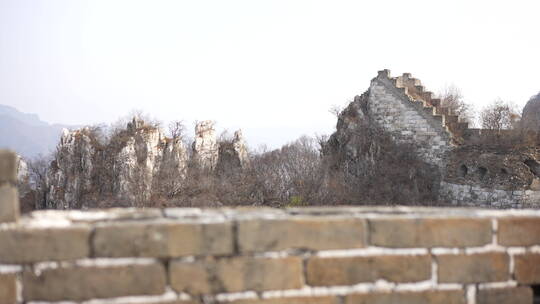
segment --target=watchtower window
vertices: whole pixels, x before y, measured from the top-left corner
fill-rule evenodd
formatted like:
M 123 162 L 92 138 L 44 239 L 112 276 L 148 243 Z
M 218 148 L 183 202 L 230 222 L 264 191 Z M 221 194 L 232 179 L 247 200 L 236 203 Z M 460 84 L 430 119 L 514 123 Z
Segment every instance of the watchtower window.
M 459 177 L 465 177 L 468 173 L 468 169 L 466 165 L 462 164 L 459 168 L 458 173 Z
M 478 169 L 478 173 L 479 173 L 481 179 L 484 179 L 488 171 L 487 168 L 483 167 L 479 167 Z

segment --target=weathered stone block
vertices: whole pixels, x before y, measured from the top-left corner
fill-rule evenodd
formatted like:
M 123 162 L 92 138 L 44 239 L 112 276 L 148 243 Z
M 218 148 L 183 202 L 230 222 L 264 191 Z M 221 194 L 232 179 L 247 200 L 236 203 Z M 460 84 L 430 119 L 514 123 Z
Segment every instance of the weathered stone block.
M 238 237 L 239 247 L 241 252 L 264 251 L 277 251 L 292 248 L 297 248 L 315 250 L 358 248 L 365 246 L 365 223 L 363 219 L 347 218 L 302 217 L 297 218 L 274 220 L 248 220 L 238 222 Z
M 88 257 L 90 253 L 89 240 L 91 230 L 89 226 L 81 225 L 73 225 L 68 227 L 46 228 L 27 228 L 19 226 L 11 228 L 0 230 L 0 263 L 15 264 L 20 264 L 37 262 L 42 261 L 51 261 L 70 260 Z
M 514 256 L 514 267 L 515 277 L 518 282 L 525 284 L 535 284 L 540 283 L 540 254 L 525 254 Z
M 5 304 L 15 304 L 17 301 L 16 278 L 16 274 L 0 274 L 0 303 Z
M 498 243 L 505 246 L 523 246 L 540 245 L 540 217 L 510 217 L 508 218 L 503 218 L 498 220 Z
M 416 292 L 405 292 L 383 293 L 357 294 L 348 295 L 345 299 L 345 304 L 393 304 L 397 303 L 402 304 L 466 304 L 464 291 L 455 290 L 457 291 L 438 291 Z
M 529 304 L 533 303 L 533 293 L 531 287 L 517 287 L 513 288 L 505 288 L 489 289 L 479 290 L 477 293 L 477 297 L 476 304 L 490 304 L 494 303 L 501 304 Z
M 492 240 L 492 232 L 491 221 L 487 219 L 457 218 L 417 219 L 395 219 L 375 219 L 369 220 L 370 234 L 370 240 L 371 244 L 377 246 L 397 248 L 410 247 L 457 247 L 480 246 L 490 243 Z
M 185 292 L 192 294 L 205 294 L 225 292 L 280 290 L 301 288 L 303 283 L 302 274 L 302 262 L 299 257 L 275 258 L 236 257 L 215 260 L 209 259 L 202 261 L 191 262 L 175 261 L 171 262 L 169 272 L 171 285 L 176 291 Z
M 150 302 L 141 302 L 141 300 L 137 300 L 136 302 L 126 302 L 122 301 L 121 304 L 202 304 L 202 303 L 196 300 L 186 300 L 166 301 L 157 301 L 157 302 L 153 300 Z
M 176 257 L 190 255 L 212 255 L 231 254 L 234 249 L 233 230 L 231 222 L 206 224 L 194 223 L 179 223 L 160 221 L 153 222 L 135 222 L 110 224 L 97 227 L 94 234 L 93 243 L 94 255 L 101 257 Z
M 488 253 L 465 255 L 466 254 L 450 255 L 438 255 L 436 258 L 438 265 L 438 281 L 444 283 L 468 283 L 491 282 L 506 281 L 510 279 L 509 272 L 509 256 L 505 253 Z
M 37 274 L 30 271 L 23 272 L 23 296 L 25 301 L 81 301 L 96 298 L 106 298 L 135 295 L 153 295 L 165 293 L 166 275 L 164 265 L 157 263 L 152 264 L 145 264 L 99 267 L 85 267 L 46 269 Z
M 340 304 L 338 297 L 287 297 L 285 298 L 259 299 L 247 300 L 241 300 L 230 302 L 223 302 L 223 304 L 227 303 L 234 304 Z
M 6 150 L 0 149 L 0 185 L 4 183 L 13 183 L 13 184 L 17 182 L 17 178 L 18 162 L 17 155 L 13 152 Z
M 382 279 L 393 282 L 415 282 L 429 279 L 431 276 L 431 261 L 428 255 L 409 256 L 401 255 L 382 255 L 384 256 L 362 257 L 328 258 L 312 258 L 307 261 L 307 281 L 308 285 L 317 286 L 351 285 L 363 282 L 373 282 L 377 280 Z
M 0 223 L 7 222 L 14 222 L 18 220 L 20 211 L 19 202 L 19 196 L 18 191 L 16 187 L 10 184 L 0 184 Z

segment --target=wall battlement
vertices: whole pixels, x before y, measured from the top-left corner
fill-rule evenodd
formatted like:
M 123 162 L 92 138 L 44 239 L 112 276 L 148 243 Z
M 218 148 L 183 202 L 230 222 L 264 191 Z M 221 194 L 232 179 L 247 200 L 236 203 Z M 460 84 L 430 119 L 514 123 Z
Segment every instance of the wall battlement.
M 463 136 L 468 128 L 468 123 L 459 121 L 458 115 L 453 114 L 448 108 L 443 106 L 440 99 L 434 98 L 434 94 L 426 89 L 421 83 L 420 79 L 413 78 L 410 73 L 405 73 L 397 77 L 391 77 L 389 70 L 383 70 L 378 73 L 378 78 L 388 78 L 396 88 L 400 89 L 403 93 L 409 97 L 412 103 L 417 103 L 423 107 L 423 110 L 431 115 L 436 119 L 440 120 L 442 125 L 444 126 L 454 142 L 454 143 L 458 144 L 463 142 Z

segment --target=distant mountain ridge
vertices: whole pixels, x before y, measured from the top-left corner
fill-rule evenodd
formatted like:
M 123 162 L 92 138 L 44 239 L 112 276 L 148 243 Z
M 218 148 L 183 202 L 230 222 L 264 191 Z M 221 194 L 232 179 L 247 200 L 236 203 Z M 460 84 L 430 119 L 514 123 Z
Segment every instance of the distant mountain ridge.
M 75 126 L 62 125 L 58 124 L 50 124 L 41 120 L 37 114 L 30 114 L 21 112 L 10 106 L 0 105 L 0 148 L 10 149 L 16 152 L 26 158 L 32 158 L 40 154 L 44 155 L 54 151 L 60 137 L 63 128 L 74 128 Z

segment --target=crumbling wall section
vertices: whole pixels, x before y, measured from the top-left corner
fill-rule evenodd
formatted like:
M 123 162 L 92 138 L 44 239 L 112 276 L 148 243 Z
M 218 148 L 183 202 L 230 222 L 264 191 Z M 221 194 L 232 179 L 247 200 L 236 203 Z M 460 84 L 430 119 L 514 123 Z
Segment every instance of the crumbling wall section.
M 537 149 L 528 147 L 512 148 L 492 147 L 485 145 L 475 146 L 465 145 L 454 149 L 447 159 L 444 179 L 441 185 L 440 195 L 444 199 L 454 204 L 484 207 L 503 208 L 517 208 L 540 207 L 540 166 Z
M 482 187 L 477 185 L 460 184 L 442 181 L 439 191 L 441 198 L 455 205 L 464 206 L 495 208 L 507 209 L 508 208 L 540 208 L 540 191 L 527 189 L 513 190 L 508 190 L 493 188 Z

